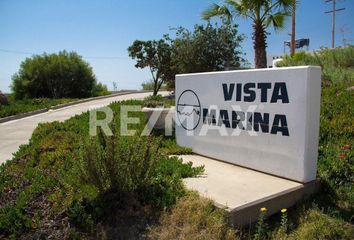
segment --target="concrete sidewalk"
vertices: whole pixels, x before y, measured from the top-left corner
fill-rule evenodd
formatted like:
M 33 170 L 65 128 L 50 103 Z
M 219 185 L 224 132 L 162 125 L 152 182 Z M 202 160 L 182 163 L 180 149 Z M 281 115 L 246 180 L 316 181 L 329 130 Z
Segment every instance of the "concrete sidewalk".
M 118 101 L 133 99 L 142 99 L 147 96 L 151 95 L 151 93 L 130 93 L 123 95 L 115 96 L 83 103 L 55 110 L 52 110 L 44 113 L 3 123 L 0 124 L 0 164 L 12 158 L 12 154 L 16 152 L 21 144 L 26 144 L 31 136 L 33 131 L 37 126 L 40 123 L 58 121 L 62 121 L 66 120 L 75 115 L 80 114 L 89 110 L 92 106 L 96 107 L 108 105 L 113 102 Z M 161 95 L 167 95 L 169 92 L 160 92 Z

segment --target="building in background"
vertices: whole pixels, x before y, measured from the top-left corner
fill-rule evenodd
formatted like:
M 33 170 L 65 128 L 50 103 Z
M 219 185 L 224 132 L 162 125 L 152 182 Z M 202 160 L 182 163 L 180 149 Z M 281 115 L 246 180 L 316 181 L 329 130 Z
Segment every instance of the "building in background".
M 282 58 L 284 54 L 269 54 L 271 55 L 267 55 L 267 68 L 271 68 L 275 67 L 275 63 L 279 61 L 281 61 Z

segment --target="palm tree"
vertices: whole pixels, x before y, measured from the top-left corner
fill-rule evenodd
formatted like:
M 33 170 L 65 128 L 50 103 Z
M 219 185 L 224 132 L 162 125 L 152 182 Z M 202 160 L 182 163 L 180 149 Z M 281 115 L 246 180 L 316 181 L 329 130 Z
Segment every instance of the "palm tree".
M 295 52 L 295 42 L 296 26 L 296 6 L 297 2 L 296 0 L 292 0 L 292 25 L 291 42 L 291 56 L 294 56 Z
M 284 20 L 286 16 L 290 16 L 292 10 L 293 0 L 224 0 L 224 4 L 213 4 L 202 13 L 203 18 L 206 20 L 216 16 L 226 17 L 230 21 L 237 17 L 244 17 L 252 20 L 253 24 L 253 34 L 255 58 L 254 60 L 256 68 L 267 68 L 266 49 L 267 45 L 266 43 L 267 33 L 266 29 L 271 26 L 276 30 L 283 28 L 284 24 Z

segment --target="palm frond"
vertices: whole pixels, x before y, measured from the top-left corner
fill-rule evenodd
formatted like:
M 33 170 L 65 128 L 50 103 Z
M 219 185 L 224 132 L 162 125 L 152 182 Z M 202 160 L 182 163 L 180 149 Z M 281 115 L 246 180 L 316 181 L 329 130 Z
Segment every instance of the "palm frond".
M 212 17 L 219 16 L 223 16 L 230 20 L 232 19 L 232 15 L 231 11 L 226 7 L 228 6 L 216 4 L 214 3 L 208 8 L 204 11 L 202 13 L 202 17 L 204 20 L 208 20 L 212 18 Z
M 282 10 L 284 12 L 291 13 L 294 5 L 295 4 L 293 3 L 298 4 L 299 1 L 295 0 L 278 0 L 278 10 Z
M 225 0 L 225 4 L 229 6 L 232 10 L 232 12 L 235 16 L 236 15 L 243 17 L 250 18 L 253 20 L 255 19 L 254 13 L 255 6 L 256 8 L 254 0 Z
M 284 23 L 285 17 L 289 16 L 289 14 L 288 13 L 280 12 L 276 12 L 275 14 L 269 15 L 265 22 L 266 26 L 273 26 L 274 30 L 279 30 L 283 28 L 284 27 Z
M 267 1 L 266 0 L 267 4 L 264 4 L 264 11 L 261 18 L 262 22 L 266 24 L 272 24 L 274 16 L 279 19 L 281 18 L 280 15 L 284 15 L 283 19 L 284 18 L 291 15 L 294 1 L 297 2 L 297 0 L 278 0 L 274 1 Z M 274 20 L 277 21 L 277 19 Z
M 240 0 L 225 0 L 225 4 L 226 4 L 236 9 L 237 8 L 241 5 L 242 5 L 242 2 L 244 1 Z

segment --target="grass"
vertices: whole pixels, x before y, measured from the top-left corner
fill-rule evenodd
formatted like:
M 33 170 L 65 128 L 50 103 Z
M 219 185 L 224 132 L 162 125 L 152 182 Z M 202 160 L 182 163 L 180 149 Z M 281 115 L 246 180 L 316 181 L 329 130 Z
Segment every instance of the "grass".
M 291 232 L 287 238 L 292 239 L 301 239 L 305 240 L 310 239 L 351 239 L 354 235 L 354 229 L 351 223 L 345 221 L 337 217 L 328 215 L 323 211 L 315 207 L 310 208 L 312 209 L 304 210 L 301 214 L 299 224 L 296 229 Z
M 170 239 L 203 239 L 207 240 L 212 239 L 222 239 L 229 240 L 237 238 L 237 232 L 228 225 L 226 212 L 224 210 L 216 208 L 211 200 L 205 199 L 198 196 L 197 193 L 189 192 L 174 205 L 170 211 L 164 213 L 161 217 L 159 225 L 152 227 L 149 233 L 149 239 L 169 240 Z
M 0 118 L 19 114 L 33 111 L 42 109 L 46 109 L 56 105 L 62 104 L 70 102 L 77 100 L 78 99 L 53 99 L 43 98 L 33 99 L 19 100 L 15 100 L 11 94 L 8 99 L 9 101 L 9 105 L 0 105 Z

